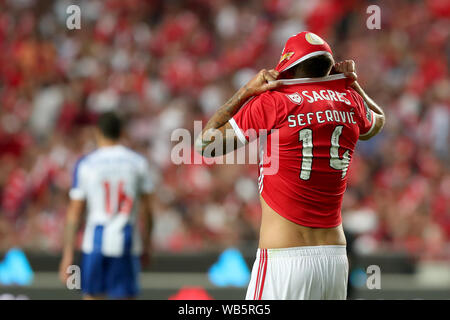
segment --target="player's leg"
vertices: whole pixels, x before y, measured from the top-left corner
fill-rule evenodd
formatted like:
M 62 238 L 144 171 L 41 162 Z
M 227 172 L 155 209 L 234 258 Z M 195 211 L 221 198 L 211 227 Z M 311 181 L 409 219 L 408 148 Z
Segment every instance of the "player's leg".
M 316 247 L 300 247 L 277 249 L 260 249 L 257 254 L 257 258 L 253 267 L 251 279 L 247 292 L 246 299 L 251 300 L 269 299 L 288 300 L 310 300 L 333 299 L 345 299 L 346 295 L 346 288 L 348 269 L 348 265 L 344 246 L 318 246 Z
M 252 269 L 250 281 L 248 286 L 246 295 L 245 300 L 259 300 L 260 286 L 262 282 L 263 275 L 264 273 L 264 278 L 267 274 L 267 270 L 268 258 L 266 261 L 266 249 L 258 249 L 256 254 L 256 258 Z
M 247 291 L 246 300 L 270 300 L 274 299 L 281 300 L 296 300 L 321 299 L 321 283 L 320 275 L 314 266 L 314 261 L 308 256 L 303 254 L 304 249 L 298 248 L 287 248 L 283 249 L 259 249 L 255 263 L 252 270 L 251 279 Z
M 103 267 L 104 258 L 101 253 L 94 252 L 89 254 L 83 254 L 81 264 L 81 287 L 83 295 L 83 300 L 95 300 L 104 299 L 105 291 L 105 287 Z
M 107 266 L 105 270 L 107 293 L 108 297 L 114 299 L 136 299 L 139 292 L 139 285 L 138 281 L 140 269 L 140 264 L 139 257 L 129 254 L 123 255 L 125 256 L 114 258 L 108 257 L 106 261 Z
M 348 259 L 345 253 L 345 247 L 339 246 L 323 246 L 329 248 L 323 248 L 328 251 L 332 250 L 332 254 L 327 253 L 325 265 L 323 266 L 325 282 L 324 285 L 324 299 L 331 300 L 347 300 L 347 289 L 349 268 Z

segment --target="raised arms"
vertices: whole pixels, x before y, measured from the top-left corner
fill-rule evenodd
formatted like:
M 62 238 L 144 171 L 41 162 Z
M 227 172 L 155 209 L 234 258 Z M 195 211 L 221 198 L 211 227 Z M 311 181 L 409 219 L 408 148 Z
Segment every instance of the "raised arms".
M 367 140 L 371 138 L 377 134 L 381 131 L 385 123 L 385 116 L 384 112 L 379 105 L 375 103 L 365 92 L 357 81 L 355 62 L 352 60 L 346 60 L 341 62 L 337 63 L 333 66 L 334 71 L 339 73 L 343 73 L 349 78 L 354 80 L 351 86 L 361 97 L 364 101 L 368 108 L 373 111 L 374 119 L 373 118 L 374 124 L 370 131 L 366 134 L 360 135 L 359 140 Z
M 233 150 L 237 148 L 238 140 L 231 126 L 228 121 L 234 116 L 250 97 L 257 95 L 265 91 L 273 89 L 282 84 L 276 80 L 279 74 L 276 70 L 268 70 L 263 69 L 245 85 L 236 92 L 225 104 L 220 107 L 207 123 L 201 134 L 197 138 L 195 144 L 196 151 L 207 157 L 212 157 L 221 155 L 232 150 L 224 150 L 228 140 L 233 140 L 232 144 L 234 145 Z M 224 149 L 221 154 L 218 154 L 216 149 L 209 150 L 208 146 L 215 141 L 216 137 L 222 137 Z

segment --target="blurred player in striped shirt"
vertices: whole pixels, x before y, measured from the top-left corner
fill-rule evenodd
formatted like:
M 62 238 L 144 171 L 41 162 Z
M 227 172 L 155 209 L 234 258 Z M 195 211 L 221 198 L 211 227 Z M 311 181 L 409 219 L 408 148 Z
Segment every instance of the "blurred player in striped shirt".
M 60 278 L 65 284 L 68 277 L 67 268 L 73 264 L 76 234 L 85 210 L 87 214 L 82 246 L 81 283 L 84 299 L 100 299 L 106 297 L 116 299 L 128 299 L 135 298 L 139 291 L 138 280 L 141 258 L 146 262 L 150 249 L 150 238 L 152 223 L 151 211 L 152 195 L 154 186 L 145 157 L 125 147 L 120 144 L 121 122 L 116 114 L 110 112 L 100 115 L 95 132 L 98 149 L 82 157 L 76 164 L 74 170 L 72 187 L 70 191 L 70 203 L 67 213 L 62 261 L 60 265 Z M 142 209 L 143 237 L 141 238 L 138 226 L 139 217 L 138 212 Z

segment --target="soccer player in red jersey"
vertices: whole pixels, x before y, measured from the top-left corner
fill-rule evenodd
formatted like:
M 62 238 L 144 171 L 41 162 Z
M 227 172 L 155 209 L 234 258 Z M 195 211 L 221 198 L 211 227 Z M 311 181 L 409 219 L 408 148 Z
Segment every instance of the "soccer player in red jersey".
M 231 138 L 231 146 L 238 147 L 260 137 L 261 130 L 268 130 L 268 142 L 276 135 L 276 143 L 267 143 L 261 161 L 258 179 L 262 212 L 259 245 L 247 292 L 246 299 L 346 299 L 348 272 L 348 262 L 346 254 L 346 243 L 341 220 L 341 204 L 346 187 L 348 170 L 357 141 L 370 139 L 382 129 L 385 119 L 382 109 L 365 93 L 356 80 L 355 63 L 351 60 L 335 63 L 329 45 L 318 36 L 310 32 L 302 32 L 288 39 L 283 51 L 280 61 L 275 70 L 262 70 L 213 115 L 196 142 L 196 149 L 205 156 L 216 156 L 231 150 L 208 152 L 210 146 L 220 134 L 226 146 Z M 275 161 L 277 172 L 268 172 Z

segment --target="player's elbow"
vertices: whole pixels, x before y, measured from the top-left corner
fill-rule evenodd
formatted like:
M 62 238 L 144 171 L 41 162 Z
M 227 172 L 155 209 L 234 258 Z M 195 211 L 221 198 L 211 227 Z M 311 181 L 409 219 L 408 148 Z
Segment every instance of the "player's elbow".
M 375 125 L 376 133 L 377 134 L 382 131 L 383 127 L 384 129 L 385 121 L 385 115 L 383 111 L 381 114 L 377 114 L 376 123 Z
M 204 150 L 203 145 L 202 147 L 201 139 L 199 138 L 195 141 L 194 146 L 194 150 L 198 153 L 202 155 Z
M 81 215 L 83 214 L 85 206 L 85 200 L 76 200 L 72 199 L 69 204 L 68 209 L 66 215 L 66 220 L 69 222 L 74 223 L 78 223 L 81 219 Z
M 386 119 L 385 118 L 385 114 L 383 113 L 380 118 L 380 127 L 379 131 L 381 131 L 384 127 Z
M 206 151 L 209 144 L 209 142 L 206 142 L 202 139 L 202 135 L 200 135 L 196 140 L 194 146 L 194 150 L 198 153 L 204 157 L 211 158 L 209 157 L 214 157 L 214 152 L 208 152 Z
M 374 119 L 375 123 L 373 128 L 368 134 L 362 135 L 358 138 L 361 140 L 368 140 L 375 136 L 376 135 L 381 132 L 385 124 L 385 117 L 384 113 L 382 114 L 376 114 Z

